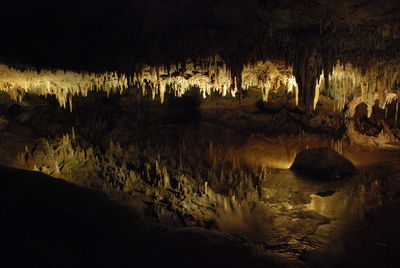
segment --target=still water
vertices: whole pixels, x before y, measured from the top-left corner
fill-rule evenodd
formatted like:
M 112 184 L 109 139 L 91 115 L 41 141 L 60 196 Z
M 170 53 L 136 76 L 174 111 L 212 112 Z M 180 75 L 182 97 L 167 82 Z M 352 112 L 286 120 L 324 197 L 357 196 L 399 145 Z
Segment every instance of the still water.
M 360 171 L 360 175 L 349 179 L 333 180 L 300 176 L 288 169 L 281 169 L 276 173 L 268 175 L 262 186 L 262 197 L 256 205 L 238 208 L 219 213 L 216 220 L 219 230 L 242 238 L 245 242 L 263 247 L 267 253 L 282 259 L 290 266 L 333 267 L 342 266 L 365 267 L 389 267 L 389 263 L 395 258 L 400 245 L 399 241 L 400 233 L 398 226 L 400 226 L 400 153 L 396 151 L 378 151 L 350 152 L 346 151 L 342 154 L 350 159 Z M 291 154 L 279 153 L 289 159 Z

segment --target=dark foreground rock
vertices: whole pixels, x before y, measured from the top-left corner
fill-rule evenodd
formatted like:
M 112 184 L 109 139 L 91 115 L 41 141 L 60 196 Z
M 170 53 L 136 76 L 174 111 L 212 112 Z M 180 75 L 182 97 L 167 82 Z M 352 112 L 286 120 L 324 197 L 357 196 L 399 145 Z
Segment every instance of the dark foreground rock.
M 240 242 L 215 231 L 199 228 L 166 228 L 154 227 L 132 208 L 117 204 L 101 193 L 91 190 L 36 172 L 5 167 L 0 164 L 0 212 L 1 222 L 0 235 L 1 259 L 2 267 L 165 267 L 282 267 L 267 256 Z
M 357 174 L 357 170 L 354 166 L 351 161 L 345 158 L 332 149 L 328 148 L 311 148 L 313 149 L 308 149 L 297 154 L 294 162 L 291 167 L 291 169 L 310 175 L 323 176 L 321 177 L 334 179 L 337 178 L 342 178 L 351 176 Z

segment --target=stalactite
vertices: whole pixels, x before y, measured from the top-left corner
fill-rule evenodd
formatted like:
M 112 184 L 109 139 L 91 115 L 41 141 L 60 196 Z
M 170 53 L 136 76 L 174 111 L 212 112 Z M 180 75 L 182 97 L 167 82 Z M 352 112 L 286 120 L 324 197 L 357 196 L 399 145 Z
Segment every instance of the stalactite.
M 115 72 L 99 74 L 85 73 L 80 74 L 68 71 L 42 71 L 38 72 L 31 70 L 20 71 L 0 63 L 0 90 L 8 92 L 12 99 L 20 101 L 26 92 L 39 95 L 55 95 L 61 107 L 66 108 L 68 101 L 70 109 L 72 109 L 72 96 L 77 95 L 87 96 L 88 92 L 93 90 L 104 91 L 108 94 L 112 91 L 115 92 L 122 90 L 128 87 L 128 81 L 125 75 L 119 75 Z
M 235 67 L 232 71 L 219 57 L 215 56 L 208 59 L 201 60 L 200 64 L 196 64 L 188 60 L 185 64 L 185 70 L 181 70 L 178 65 L 172 65 L 170 69 L 158 67 L 158 71 L 150 66 L 144 66 L 137 72 L 133 78 L 133 84 L 142 89 L 144 95 L 146 91 L 146 86 L 149 86 L 153 99 L 158 93 L 160 96 L 160 101 L 163 102 L 165 93 L 169 90 L 179 97 L 193 87 L 199 88 L 201 95 L 205 98 L 213 92 L 218 92 L 223 96 L 229 95 L 233 97 L 237 94 L 243 96 L 243 90 L 247 90 L 252 87 L 257 87 L 261 89 L 265 102 L 268 98 L 268 93 L 272 90 L 277 90 L 281 85 L 285 85 L 289 92 L 293 92 L 297 95 L 297 84 L 295 78 L 293 77 L 291 68 L 285 67 L 285 64 L 281 62 L 258 62 L 254 64 L 248 64 L 241 67 Z
M 324 74 L 321 74 L 319 79 L 318 79 L 317 83 L 315 87 L 315 91 L 313 103 L 313 110 L 317 109 L 316 108 L 316 106 L 318 102 L 320 94 L 320 89 L 322 85 L 323 81 L 323 78 Z
M 317 81 L 321 74 L 323 69 L 322 64 L 322 59 L 315 48 L 310 44 L 306 43 L 301 46 L 300 47 L 297 53 L 297 57 L 294 63 L 293 67 L 293 71 L 296 78 L 299 89 L 299 105 L 305 109 L 307 113 L 311 113 L 314 107 L 317 85 Z
M 219 92 L 222 96 L 243 97 L 243 91 L 253 88 L 259 88 L 264 101 L 268 101 L 269 93 L 284 90 L 295 95 L 296 104 L 301 106 L 309 112 L 316 108 L 320 93 L 331 97 L 334 101 L 334 110 L 342 111 L 351 98 L 359 96 L 368 105 L 368 114 L 371 115 L 373 106 L 378 99 L 381 108 L 397 97 L 393 90 L 394 85 L 400 80 L 400 68 L 396 61 L 385 60 L 378 61 L 373 58 L 369 60 L 356 61 L 343 57 L 339 60 L 335 60 L 338 48 L 333 44 L 334 40 L 327 38 L 320 42 L 310 41 L 299 43 L 295 51 L 287 51 L 281 56 L 286 59 L 282 61 L 276 60 L 254 61 L 244 64 L 232 63 L 228 64 L 220 57 L 216 55 L 206 58 L 193 60 L 189 59 L 172 64 L 160 65 L 137 65 L 132 75 L 122 74 L 111 72 L 99 74 L 85 73 L 77 73 L 69 71 L 42 71 L 38 72 L 30 70 L 22 71 L 0 64 L 0 90 L 5 91 L 15 100 L 21 100 L 25 93 L 44 95 L 50 94 L 55 95 L 61 107 L 72 109 L 72 98 L 76 95 L 87 96 L 89 91 L 104 91 L 109 95 L 113 93 L 120 93 L 129 86 L 137 87 L 143 95 L 150 94 L 153 99 L 158 99 L 163 104 L 167 93 L 172 93 L 179 98 L 192 88 L 198 88 L 201 95 L 205 98 L 215 92 Z M 376 41 L 366 41 L 373 42 L 378 47 L 383 45 Z M 315 49 L 322 44 L 323 50 Z M 370 40 L 375 40 L 374 34 Z
M 379 100 L 379 106 L 383 109 L 387 103 L 392 102 L 398 96 L 392 91 L 396 80 L 400 74 L 399 67 L 395 65 L 391 65 L 384 68 L 378 65 L 372 66 L 364 70 L 349 63 L 345 64 L 338 61 L 329 76 L 329 87 L 327 88 L 322 84 L 323 88 L 320 89 L 334 99 L 334 108 L 339 111 L 343 110 L 350 97 L 361 96 L 361 102 L 364 102 L 368 107 L 368 116 L 370 116 L 372 112 L 372 108 L 375 104 L 375 100 Z M 326 79 L 323 76 L 322 79 Z
M 397 129 L 397 125 L 398 115 L 398 102 L 399 104 L 398 100 L 396 100 L 396 104 L 395 117 L 395 121 L 394 128 Z

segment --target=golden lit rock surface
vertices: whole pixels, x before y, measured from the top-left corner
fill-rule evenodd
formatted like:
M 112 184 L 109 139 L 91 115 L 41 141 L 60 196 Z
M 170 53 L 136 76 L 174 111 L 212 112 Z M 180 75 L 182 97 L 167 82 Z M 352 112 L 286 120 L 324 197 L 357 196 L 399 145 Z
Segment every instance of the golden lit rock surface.
M 160 67 L 143 66 L 140 71 L 131 76 L 114 72 L 101 74 L 87 73 L 78 73 L 70 71 L 41 71 L 37 72 L 32 70 L 21 71 L 4 65 L 0 65 L 0 89 L 10 94 L 13 99 L 20 101 L 25 93 L 41 95 L 56 95 L 61 107 L 66 107 L 67 102 L 71 102 L 73 96 L 80 95 L 87 96 L 88 91 L 104 91 L 108 95 L 112 92 L 122 92 L 130 86 L 138 89 L 144 94 L 150 94 L 154 100 L 157 95 L 163 104 L 166 92 L 171 91 L 174 95 L 179 97 L 193 88 L 198 88 L 201 94 L 205 98 L 213 92 L 217 92 L 224 96 L 229 95 L 243 97 L 243 92 L 255 87 L 261 91 L 263 101 L 268 101 L 269 92 L 285 91 L 293 94 L 298 105 L 299 89 L 291 67 L 285 67 L 284 62 L 258 62 L 254 64 L 245 65 L 242 71 L 235 77 L 222 60 L 213 57 L 199 67 L 188 61 L 185 66 L 172 66 L 168 69 Z M 400 78 L 398 67 L 394 65 L 388 69 L 378 69 L 378 66 L 368 70 L 364 73 L 358 68 L 338 62 L 334 67 L 326 82 L 323 73 L 315 86 L 312 104 L 314 110 L 322 93 L 334 99 L 334 110 L 342 111 L 350 102 L 352 108 L 364 101 L 368 107 L 368 115 L 371 115 L 373 105 L 378 101 L 381 108 L 397 99 L 397 94 L 394 88 Z
M 36 257 L 70 266 L 68 260 L 103 255 L 95 263 L 118 258 L 119 262 L 103 263 L 108 268 L 128 260 L 138 266 L 149 266 L 153 263 L 189 267 L 226 267 L 231 263 L 241 267 L 270 267 L 264 263 L 287 267 L 325 267 L 390 266 L 390 260 L 397 260 L 400 232 L 400 154 L 399 97 L 400 85 L 400 2 L 396 0 L 378 1 L 354 0 L 113 0 L 47 0 L 29 1 L 17 0 L 1 3 L 2 39 L 0 43 L 0 163 L 36 172 L 1 169 L 9 174 L 18 174 L 20 180 L 2 180 L 0 199 L 8 204 L 4 219 L 18 235 L 16 240 L 11 232 L 5 243 L 16 243 L 16 252 L 35 265 Z M 101 192 L 146 228 L 135 226 L 117 211 L 112 217 L 96 217 L 102 207 L 91 210 L 82 193 L 83 210 L 69 192 L 46 188 L 47 184 L 62 188 L 64 181 Z M 66 229 L 80 237 L 87 231 L 94 247 L 77 239 L 60 239 Z M 51 239 L 44 241 L 36 235 L 37 226 Z M 291 170 L 291 165 L 307 169 L 308 174 Z M 114 236 L 104 229 L 118 230 L 121 235 Z M 148 261 L 145 265 L 138 264 L 136 256 Z M 346 179 L 322 180 L 349 175 Z M 32 174 L 25 181 L 23 174 Z M 88 231 L 93 225 L 101 228 Z

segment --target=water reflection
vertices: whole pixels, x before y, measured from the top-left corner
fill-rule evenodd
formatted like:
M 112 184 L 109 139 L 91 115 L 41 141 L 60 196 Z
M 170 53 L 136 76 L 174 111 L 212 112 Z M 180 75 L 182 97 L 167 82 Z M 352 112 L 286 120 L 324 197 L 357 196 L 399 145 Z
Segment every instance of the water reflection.
M 380 207 L 384 196 L 390 196 L 389 192 L 396 188 L 397 179 L 391 180 L 384 174 L 377 172 L 371 165 L 359 166 L 362 175 L 344 180 L 325 180 L 321 178 L 309 178 L 300 176 L 290 170 L 283 170 L 269 175 L 262 185 L 261 190 L 262 195 L 259 204 L 239 210 L 219 213 L 216 222 L 220 230 L 241 237 L 250 243 L 262 244 L 267 251 L 291 260 L 295 259 L 299 261 L 307 256 L 306 261 L 317 265 L 330 259 L 339 260 L 350 258 L 349 253 L 353 247 L 363 248 L 371 244 L 385 244 L 377 238 L 371 236 L 364 245 L 360 237 L 366 225 L 366 214 Z M 397 177 L 399 168 L 395 161 L 387 164 L 385 172 Z

